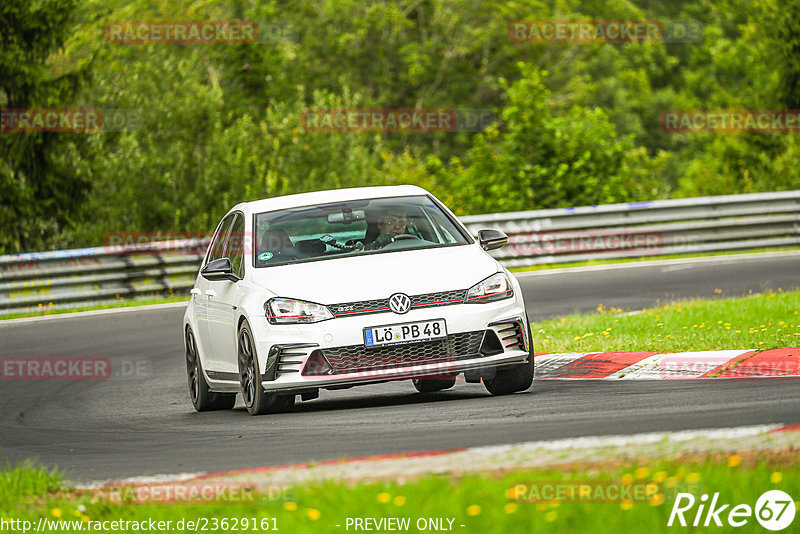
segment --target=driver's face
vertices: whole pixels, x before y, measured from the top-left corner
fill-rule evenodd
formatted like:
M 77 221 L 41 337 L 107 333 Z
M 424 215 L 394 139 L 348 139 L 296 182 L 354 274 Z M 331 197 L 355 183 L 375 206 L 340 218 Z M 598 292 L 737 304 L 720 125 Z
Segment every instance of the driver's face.
M 390 213 L 381 218 L 378 223 L 378 227 L 381 233 L 385 234 L 396 235 L 402 234 L 406 232 L 407 217 L 404 214 Z

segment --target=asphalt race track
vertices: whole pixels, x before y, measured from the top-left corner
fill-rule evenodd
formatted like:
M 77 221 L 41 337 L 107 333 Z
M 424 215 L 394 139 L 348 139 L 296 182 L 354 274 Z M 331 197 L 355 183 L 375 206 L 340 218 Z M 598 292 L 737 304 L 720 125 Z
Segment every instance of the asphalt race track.
M 541 380 L 528 393 L 491 398 L 482 386 L 459 383 L 453 391 L 430 395 L 418 395 L 408 380 L 335 392 L 322 391 L 320 399 L 300 404 L 293 413 L 251 418 L 239 403 L 233 412 L 194 413 L 188 398 L 180 324 L 182 306 L 0 324 L 0 356 L 106 356 L 116 364 L 138 364 L 128 375 L 95 381 L 0 381 L 0 459 L 32 459 L 61 468 L 73 481 L 91 481 L 152 474 L 209 471 L 418 450 L 442 449 L 582 436 L 779 423 L 800 423 L 800 380 L 747 380 L 626 382 Z M 631 309 L 685 297 L 709 297 L 732 296 L 781 287 L 785 290 L 800 286 L 800 253 L 709 259 L 520 276 L 530 316 L 535 320 L 578 311 L 592 311 L 600 304 Z

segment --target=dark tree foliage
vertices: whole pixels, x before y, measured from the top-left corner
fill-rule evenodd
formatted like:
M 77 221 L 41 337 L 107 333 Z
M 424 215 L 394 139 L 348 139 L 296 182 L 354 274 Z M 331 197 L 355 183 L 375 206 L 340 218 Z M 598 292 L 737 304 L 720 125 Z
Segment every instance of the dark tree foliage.
M 89 185 L 85 178 L 77 177 L 73 163 L 64 159 L 79 153 L 83 141 L 78 134 L 68 135 L 50 132 L 18 132 L 2 131 L 0 135 L 0 203 L 0 252 L 16 252 L 41 248 L 54 243 L 53 239 L 76 211 L 89 190 Z M 54 73 L 47 59 L 60 51 L 65 41 L 74 31 L 72 19 L 78 0 L 4 0 L 0 5 L 0 107 L 7 109 L 50 108 L 68 108 L 86 75 L 81 69 L 58 74 Z
M 678 133 L 662 129 L 659 118 L 664 110 L 800 109 L 800 4 L 791 0 L 623 0 L 615 3 L 604 0 L 313 0 L 0 0 L 0 108 L 84 106 L 135 110 L 141 116 L 140 127 L 112 133 L 0 133 L 0 252 L 99 245 L 107 232 L 209 231 L 225 211 L 240 201 L 313 190 L 369 185 L 411 183 L 426 187 L 462 214 L 799 188 L 800 141 L 796 133 Z M 490 109 L 498 119 L 482 131 L 392 132 L 325 132 L 306 128 L 302 118 L 308 110 L 345 108 Z M 509 22 L 526 19 L 661 20 L 666 26 L 688 20 L 703 27 L 691 40 L 641 43 L 519 43 L 509 37 Z M 103 27 L 111 21 L 255 21 L 263 31 L 257 44 L 118 44 L 103 39 Z

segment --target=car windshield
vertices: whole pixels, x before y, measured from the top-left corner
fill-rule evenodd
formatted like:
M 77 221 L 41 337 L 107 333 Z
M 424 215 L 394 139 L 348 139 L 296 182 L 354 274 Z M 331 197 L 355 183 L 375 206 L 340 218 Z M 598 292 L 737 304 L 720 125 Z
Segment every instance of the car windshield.
M 260 213 L 254 218 L 258 246 L 255 251 L 255 266 L 262 267 L 349 256 L 467 244 L 470 239 L 429 196 L 415 196 L 348 201 Z

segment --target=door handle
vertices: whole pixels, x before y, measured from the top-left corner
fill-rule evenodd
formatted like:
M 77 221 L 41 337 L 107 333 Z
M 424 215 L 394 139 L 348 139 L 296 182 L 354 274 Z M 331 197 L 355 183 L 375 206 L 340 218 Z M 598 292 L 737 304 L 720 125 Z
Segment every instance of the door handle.
M 217 295 L 216 291 L 212 289 L 209 289 L 205 291 L 205 294 L 209 297 L 214 297 Z

